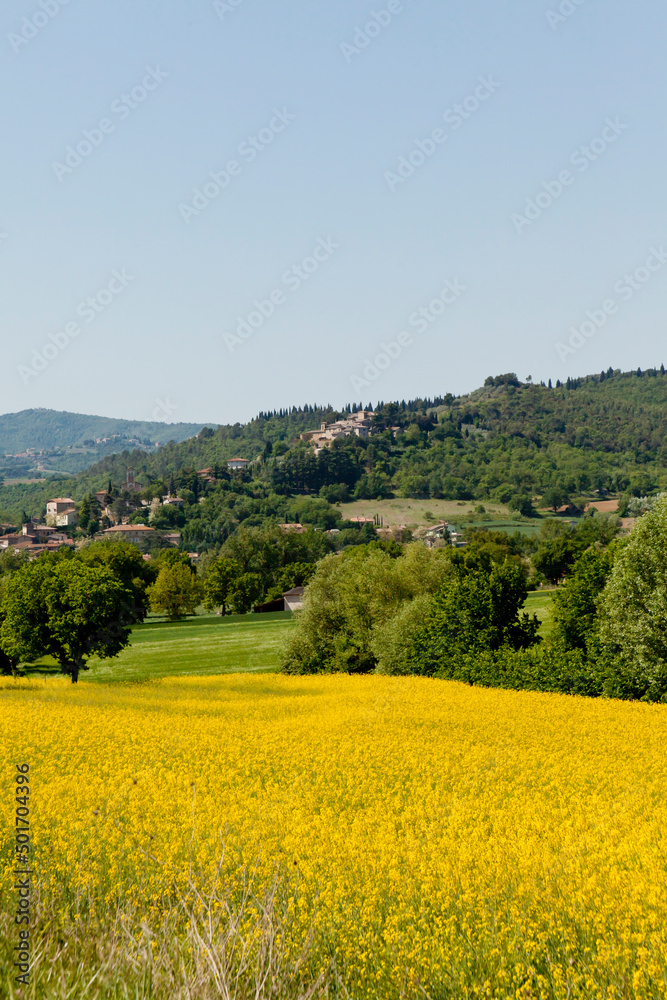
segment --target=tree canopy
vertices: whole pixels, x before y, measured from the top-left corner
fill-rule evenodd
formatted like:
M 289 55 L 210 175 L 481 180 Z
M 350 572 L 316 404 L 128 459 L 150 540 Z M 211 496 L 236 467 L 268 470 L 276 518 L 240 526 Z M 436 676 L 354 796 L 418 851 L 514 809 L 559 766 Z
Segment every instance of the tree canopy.
M 616 657 L 620 665 L 615 677 L 616 685 L 615 694 L 657 700 L 667 698 L 667 497 L 638 521 L 629 539 L 619 552 L 599 601 L 601 641 L 608 652 Z
M 94 655 L 103 658 L 115 657 L 129 642 L 130 626 L 119 613 L 124 604 L 131 604 L 132 592 L 106 567 L 89 565 L 77 559 L 43 556 L 14 573 L 7 583 L 2 603 L 2 623 L 0 627 L 0 646 L 13 661 L 34 661 L 45 655 L 51 655 L 57 660 L 63 673 L 68 674 L 75 684 L 88 658 Z

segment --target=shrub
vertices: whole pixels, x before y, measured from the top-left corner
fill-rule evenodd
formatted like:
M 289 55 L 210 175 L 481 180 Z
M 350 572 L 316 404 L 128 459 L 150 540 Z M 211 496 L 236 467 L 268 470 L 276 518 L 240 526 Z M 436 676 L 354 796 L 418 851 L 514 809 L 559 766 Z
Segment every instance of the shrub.
M 607 668 L 606 693 L 619 697 L 637 697 L 654 702 L 667 698 L 667 498 L 662 500 L 639 520 L 626 545 L 619 552 L 606 585 L 598 601 L 600 613 L 600 640 L 611 665 Z
M 528 690 L 592 696 L 603 694 L 604 677 L 593 669 L 582 651 L 565 649 L 542 644 L 528 649 L 513 649 L 509 646 L 464 655 L 455 661 L 450 661 L 436 673 L 438 677 L 466 682 L 473 685 L 514 690 Z
M 422 627 L 414 634 L 414 650 L 411 654 L 411 662 L 419 662 L 419 673 L 430 675 L 441 674 L 452 676 L 457 664 L 472 654 L 507 646 L 514 649 L 525 648 L 536 643 L 539 622 L 525 614 L 518 616 L 527 596 L 526 582 L 520 567 L 508 560 L 501 565 L 494 563 L 489 571 L 476 569 L 468 571 L 459 565 L 457 572 L 448 577 L 433 601 Z
M 320 562 L 306 590 L 304 605 L 296 629 L 288 639 L 284 650 L 283 669 L 289 673 L 312 673 L 334 671 L 367 673 L 376 669 L 377 657 L 373 647 L 375 632 L 407 603 L 420 594 L 432 594 L 438 589 L 451 567 L 445 552 L 427 549 L 420 544 L 408 545 L 402 551 L 394 542 L 390 552 L 382 542 L 350 548 L 341 554 L 329 556 Z M 395 549 L 402 553 L 396 558 Z
M 376 672 L 381 674 L 400 675 L 413 675 L 422 673 L 422 666 L 415 649 L 415 635 L 423 625 L 432 607 L 433 597 L 429 594 L 423 594 L 406 603 L 385 623 L 374 630 L 371 647 L 377 662 Z
M 606 583 L 612 568 L 615 551 L 613 547 L 605 550 L 587 549 L 574 565 L 573 570 L 560 591 L 554 595 L 552 618 L 554 625 L 553 639 L 568 648 L 587 649 L 597 632 L 598 622 L 597 600 Z

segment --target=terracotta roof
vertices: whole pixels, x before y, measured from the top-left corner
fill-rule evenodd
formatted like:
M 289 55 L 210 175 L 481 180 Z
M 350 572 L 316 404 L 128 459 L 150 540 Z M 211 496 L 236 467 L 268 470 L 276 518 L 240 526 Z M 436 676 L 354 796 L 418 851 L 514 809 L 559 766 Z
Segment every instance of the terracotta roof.
M 65 503 L 74 504 L 74 500 L 71 498 L 55 497 L 46 502 L 49 503 Z
M 120 525 L 116 525 L 109 528 L 105 529 L 104 533 L 117 532 L 125 533 L 137 531 L 152 532 L 155 530 L 142 524 L 137 524 L 133 525 L 129 524 L 122 524 Z

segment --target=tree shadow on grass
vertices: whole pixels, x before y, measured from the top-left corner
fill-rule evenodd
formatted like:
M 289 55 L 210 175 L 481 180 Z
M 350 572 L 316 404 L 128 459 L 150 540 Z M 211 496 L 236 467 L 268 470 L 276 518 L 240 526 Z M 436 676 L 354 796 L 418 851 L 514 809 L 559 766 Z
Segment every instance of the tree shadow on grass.
M 46 661 L 33 664 L 22 664 L 17 668 L 15 676 L 23 678 L 43 677 L 56 676 L 65 676 L 62 672 L 58 664 Z

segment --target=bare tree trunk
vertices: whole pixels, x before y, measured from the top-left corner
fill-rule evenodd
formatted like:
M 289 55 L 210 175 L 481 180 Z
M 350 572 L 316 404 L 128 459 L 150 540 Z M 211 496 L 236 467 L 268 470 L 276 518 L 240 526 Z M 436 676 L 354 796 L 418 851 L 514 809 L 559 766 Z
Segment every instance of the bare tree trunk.
M 61 668 L 63 673 L 71 675 L 71 683 L 77 683 L 80 669 L 82 669 L 84 661 L 80 658 L 73 660 L 65 660 L 61 662 Z

